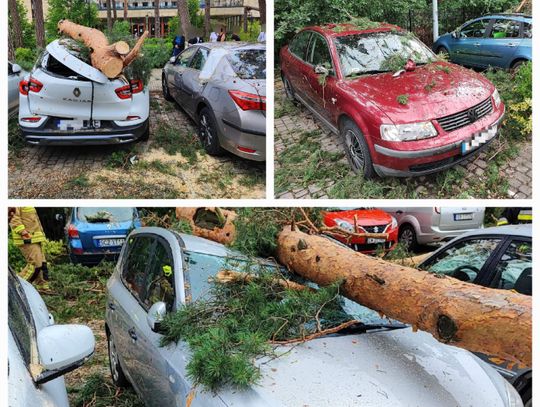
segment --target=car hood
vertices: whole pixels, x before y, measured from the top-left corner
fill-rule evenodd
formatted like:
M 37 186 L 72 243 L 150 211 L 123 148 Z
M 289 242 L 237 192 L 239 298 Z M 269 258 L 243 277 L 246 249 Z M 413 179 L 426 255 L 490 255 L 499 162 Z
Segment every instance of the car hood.
M 492 83 L 480 74 L 457 65 L 445 62 L 436 62 L 431 64 L 420 66 L 411 72 L 405 72 L 397 77 L 393 77 L 393 73 L 376 74 L 362 77 L 352 80 L 345 80 L 345 87 L 365 99 L 370 94 L 369 101 L 375 104 L 395 124 L 430 120 L 442 117 L 468 109 L 490 97 L 495 88 Z M 404 106 L 398 102 L 398 96 L 407 95 L 407 102 Z
M 506 406 L 504 378 L 471 353 L 461 349 L 441 344 L 430 335 L 422 332 L 413 333 L 410 328 L 391 331 L 353 335 L 325 337 L 313 340 L 294 347 L 279 348 L 278 352 L 288 352 L 274 360 L 261 360 L 259 364 L 262 375 L 260 383 L 248 391 L 220 393 L 220 397 L 228 406 L 297 406 L 308 405 L 312 407 L 333 405 L 338 406 L 437 406 L 441 407 L 472 406 Z
M 390 215 L 385 212 L 378 209 L 363 209 L 361 210 L 349 210 L 334 212 L 325 212 L 323 216 L 325 224 L 329 225 L 329 222 L 338 219 L 344 220 L 352 224 L 354 224 L 356 214 L 357 225 L 362 226 L 373 226 L 391 223 L 392 219 Z

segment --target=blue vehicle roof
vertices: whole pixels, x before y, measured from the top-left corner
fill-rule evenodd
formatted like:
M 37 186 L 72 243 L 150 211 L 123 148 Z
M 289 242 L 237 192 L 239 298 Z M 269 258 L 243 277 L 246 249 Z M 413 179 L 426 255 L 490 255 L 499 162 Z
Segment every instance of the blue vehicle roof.
M 488 14 L 481 17 L 476 18 L 478 19 L 485 18 L 497 18 L 508 19 L 525 22 L 529 22 L 529 24 L 532 20 L 532 16 L 526 15 L 527 14 L 511 13 L 495 13 L 491 14 Z

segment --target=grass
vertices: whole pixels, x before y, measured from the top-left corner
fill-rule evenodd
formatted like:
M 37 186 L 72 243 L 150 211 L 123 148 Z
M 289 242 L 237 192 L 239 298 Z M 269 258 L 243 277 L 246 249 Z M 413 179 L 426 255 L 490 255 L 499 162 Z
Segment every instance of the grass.
M 204 151 L 200 143 L 198 138 L 195 134 L 185 131 L 176 129 L 167 124 L 160 124 L 155 132 L 153 136 L 153 140 L 156 145 L 164 149 L 168 154 L 173 155 L 179 153 L 188 160 L 189 164 L 195 164 L 198 158 L 198 154 L 204 154 Z
M 8 147 L 10 155 L 17 157 L 26 145 L 26 143 L 19 128 L 18 121 L 17 117 L 12 117 L 14 118 L 9 119 L 8 126 Z
M 67 189 L 75 189 L 73 188 L 85 189 L 89 187 L 90 186 L 90 182 L 87 176 L 83 174 L 81 174 L 67 181 L 66 186 Z
M 103 374 L 95 373 L 84 380 L 86 381 L 79 386 L 75 387 L 71 387 L 67 390 L 72 394 L 74 400 L 71 404 L 76 407 L 144 407 L 145 405 L 141 399 L 130 389 L 120 389 L 113 385 L 111 381 L 106 378 Z
M 152 170 L 156 171 L 165 175 L 176 176 L 176 172 L 175 167 L 171 163 L 163 162 L 157 159 L 150 161 L 139 161 L 136 167 L 145 170 Z

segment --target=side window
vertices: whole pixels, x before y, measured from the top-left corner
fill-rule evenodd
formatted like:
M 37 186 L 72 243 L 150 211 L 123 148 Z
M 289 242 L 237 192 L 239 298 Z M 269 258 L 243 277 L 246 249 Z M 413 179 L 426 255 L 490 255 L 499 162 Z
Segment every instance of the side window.
M 500 242 L 499 238 L 486 238 L 484 239 L 472 239 L 459 242 L 446 250 L 438 254 L 436 258 L 429 262 L 423 269 L 429 272 L 451 276 L 463 281 L 474 281 L 482 268 L 488 259 L 495 250 Z
M 180 54 L 177 59 L 174 65 L 178 65 L 183 67 L 187 67 L 192 57 L 196 51 L 198 47 L 189 47 L 181 53 Z
M 532 38 L 532 24 L 528 23 L 524 23 L 523 26 L 523 38 Z
M 504 19 L 496 19 L 492 27 L 490 36 L 495 39 L 516 38 L 520 38 L 520 22 L 512 20 Z
M 9 328 L 17 344 L 18 348 L 26 366 L 30 366 L 32 355 L 32 341 L 35 334 L 34 329 L 33 321 L 28 309 L 28 306 L 26 302 L 20 295 L 16 287 L 16 283 L 10 275 L 9 279 L 8 294 L 8 322 Z
M 203 67 L 206 62 L 207 58 L 208 58 L 209 50 L 205 48 L 199 48 L 199 49 L 191 61 L 190 66 L 190 68 L 197 70 L 202 70 Z
M 8 63 L 8 75 L 12 75 L 13 74 L 12 65 L 11 63 Z
M 460 32 L 461 38 L 479 38 L 483 37 L 489 24 L 490 19 L 483 19 L 472 23 L 462 28 Z
M 294 37 L 289 47 L 290 52 L 303 60 L 305 60 L 306 51 L 309 41 L 311 35 L 311 31 L 303 31 Z
M 155 248 L 149 261 L 149 266 L 146 283 L 147 289 L 142 302 L 149 309 L 154 303 L 162 301 L 167 305 L 167 311 L 171 311 L 173 307 L 175 294 L 174 291 L 174 267 L 172 254 L 169 246 L 167 242 L 157 239 Z
M 123 265 L 122 276 L 130 292 L 142 303 L 145 296 L 145 283 L 147 270 L 149 265 L 154 245 L 154 238 L 149 236 L 137 236 L 130 239 L 129 245 L 127 249 L 127 257 Z
M 497 265 L 495 277 L 491 287 L 502 289 L 513 289 L 523 294 L 532 295 L 532 246 L 531 242 L 523 241 L 513 241 L 505 251 Z
M 314 37 L 309 49 L 308 62 L 315 66 L 320 65 L 328 69 L 332 69 L 332 65 L 331 58 L 329 50 L 328 45 L 324 38 L 318 34 L 314 34 Z

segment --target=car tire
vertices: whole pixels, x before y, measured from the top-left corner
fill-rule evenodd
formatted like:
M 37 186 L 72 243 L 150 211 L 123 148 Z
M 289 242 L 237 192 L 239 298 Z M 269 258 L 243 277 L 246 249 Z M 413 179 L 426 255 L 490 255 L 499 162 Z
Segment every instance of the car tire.
M 282 78 L 285 94 L 287 99 L 295 104 L 296 100 L 295 93 L 293 88 L 289 80 L 283 75 Z
M 370 179 L 374 177 L 375 173 L 369 148 L 362 132 L 353 122 L 347 120 L 340 130 L 340 132 L 346 151 L 347 159 L 352 169 L 355 173 L 363 175 L 365 179 Z
M 516 72 L 526 61 L 522 60 L 517 60 L 519 61 L 516 61 L 512 64 L 510 69 L 512 72 Z
M 436 54 L 439 55 L 446 55 L 446 57 L 445 59 L 449 60 L 449 52 L 447 48 L 443 46 L 441 46 L 437 48 Z
M 166 78 L 166 77 L 163 73 L 162 78 L 162 92 L 165 100 L 169 101 L 173 101 L 174 100 L 169 91 L 168 84 Z
M 208 107 L 203 107 L 199 114 L 199 138 L 205 150 L 209 155 L 218 156 L 223 154 L 224 150 L 221 146 L 219 142 L 218 132 L 213 115 Z
M 398 242 L 402 244 L 406 249 L 413 252 L 418 249 L 418 243 L 416 234 L 415 230 L 413 226 L 409 224 L 405 224 L 400 227 L 398 237 Z
M 115 345 L 113 339 L 112 334 L 108 332 L 107 335 L 108 344 L 109 366 L 113 383 L 118 387 L 124 388 L 129 386 L 130 384 L 124 373 L 120 364 L 118 356 Z

